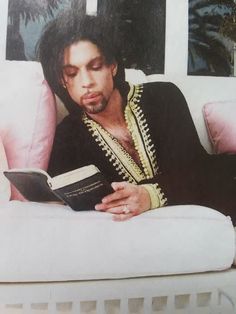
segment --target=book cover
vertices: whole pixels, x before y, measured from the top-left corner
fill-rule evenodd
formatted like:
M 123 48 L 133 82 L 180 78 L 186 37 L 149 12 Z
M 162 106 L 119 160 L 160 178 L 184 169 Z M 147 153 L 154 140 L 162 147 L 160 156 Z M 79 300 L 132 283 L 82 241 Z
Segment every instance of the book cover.
M 113 190 L 111 186 L 106 180 L 101 172 L 97 172 L 97 173 L 87 178 L 54 190 L 54 193 L 60 198 L 66 202 L 72 209 L 77 210 L 89 210 L 94 209 L 95 205 L 101 202 L 102 198 L 107 195 L 113 192 Z
M 111 186 L 100 171 L 95 166 L 92 165 L 83 167 L 60 175 L 52 178 L 44 171 L 35 169 L 13 169 L 4 172 L 4 174 L 26 199 L 30 201 L 41 202 L 62 201 L 71 207 L 72 209 L 77 211 L 82 210 L 93 210 L 96 204 L 100 203 L 103 197 L 113 192 L 113 190 Z

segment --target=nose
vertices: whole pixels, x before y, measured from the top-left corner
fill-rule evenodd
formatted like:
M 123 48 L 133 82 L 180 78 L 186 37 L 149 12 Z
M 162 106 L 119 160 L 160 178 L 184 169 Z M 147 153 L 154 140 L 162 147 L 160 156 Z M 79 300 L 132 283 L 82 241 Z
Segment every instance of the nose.
M 93 84 L 93 79 L 91 73 L 87 70 L 81 70 L 80 76 L 81 84 L 83 88 L 88 88 L 92 86 Z

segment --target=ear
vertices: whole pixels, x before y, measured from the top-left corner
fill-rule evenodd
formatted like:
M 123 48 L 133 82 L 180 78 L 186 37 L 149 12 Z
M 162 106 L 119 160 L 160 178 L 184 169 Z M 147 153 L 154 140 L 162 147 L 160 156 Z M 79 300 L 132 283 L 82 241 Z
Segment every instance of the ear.
M 118 68 L 117 63 L 112 63 L 111 66 L 112 75 L 113 77 L 117 74 L 117 70 Z
M 62 87 L 66 89 L 67 88 L 66 83 L 67 82 L 63 79 L 65 78 L 61 79 L 60 83 Z

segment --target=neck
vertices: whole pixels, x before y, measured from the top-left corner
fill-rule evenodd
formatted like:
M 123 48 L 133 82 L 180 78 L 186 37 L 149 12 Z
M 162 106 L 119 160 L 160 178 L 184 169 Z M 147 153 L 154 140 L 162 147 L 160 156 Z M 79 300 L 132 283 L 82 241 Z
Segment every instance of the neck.
M 125 125 L 125 120 L 122 106 L 123 102 L 122 96 L 121 95 L 118 89 L 114 89 L 106 107 L 102 112 L 95 114 L 88 114 L 89 117 L 98 123 L 105 129 L 107 130 L 119 127 Z

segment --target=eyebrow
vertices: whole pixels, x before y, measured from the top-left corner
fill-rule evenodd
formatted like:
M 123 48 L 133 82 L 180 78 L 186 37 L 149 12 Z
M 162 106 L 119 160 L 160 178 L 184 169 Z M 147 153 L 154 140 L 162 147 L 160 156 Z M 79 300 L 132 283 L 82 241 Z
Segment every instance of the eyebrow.
M 104 57 L 100 56 L 98 56 L 92 59 L 88 62 L 87 66 L 93 64 L 95 62 L 100 61 L 104 61 Z M 63 69 L 70 68 L 76 68 L 77 70 L 78 66 L 71 64 L 68 63 L 68 64 L 63 65 Z

